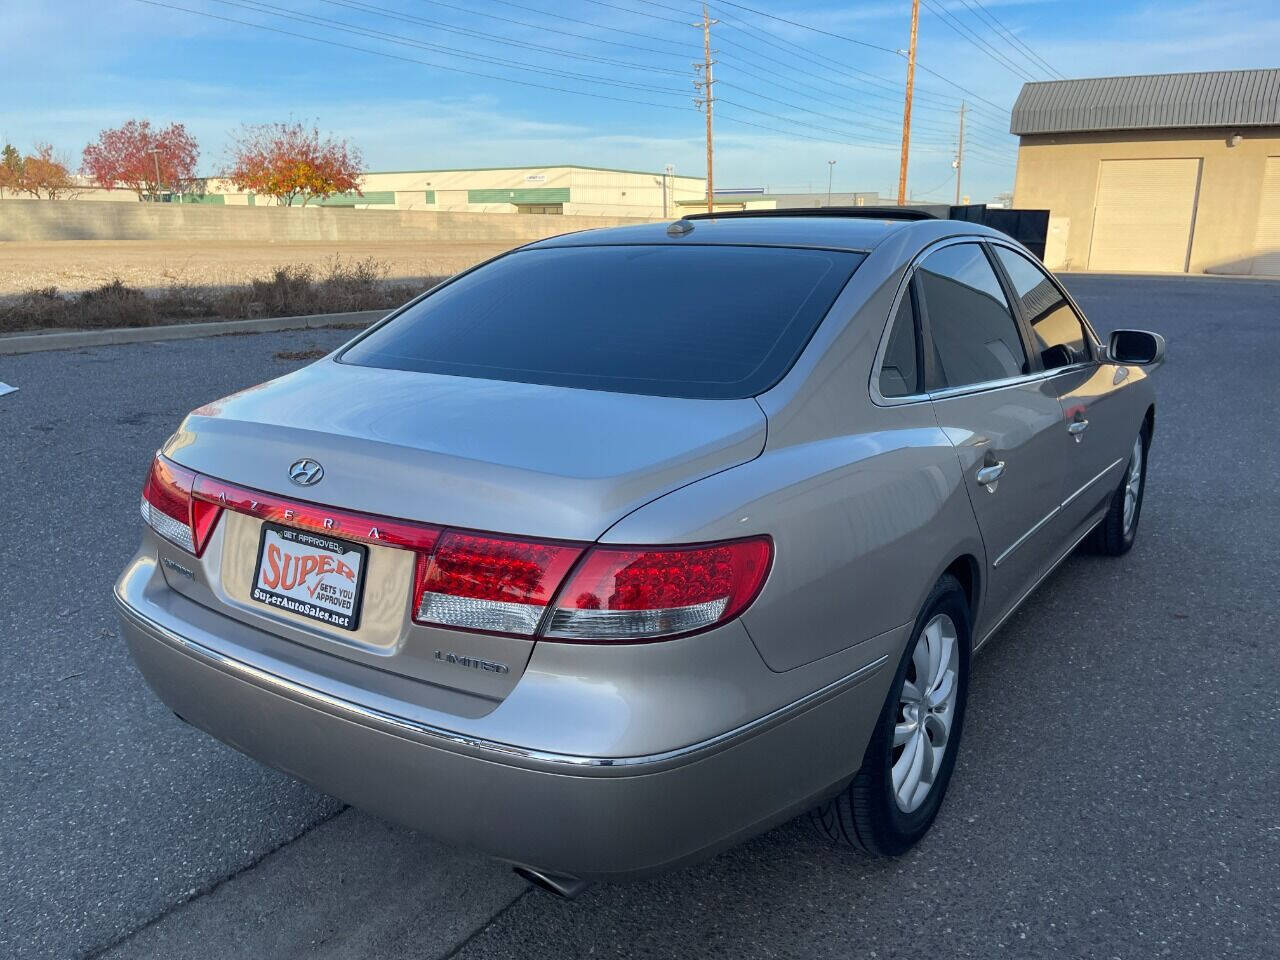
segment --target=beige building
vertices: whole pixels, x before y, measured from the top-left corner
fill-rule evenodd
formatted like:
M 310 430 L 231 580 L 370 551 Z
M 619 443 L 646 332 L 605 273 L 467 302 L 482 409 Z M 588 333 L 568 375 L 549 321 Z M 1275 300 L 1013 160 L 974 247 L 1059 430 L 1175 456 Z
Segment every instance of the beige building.
M 503 167 L 470 169 L 368 172 L 359 192 L 309 202 L 307 206 L 334 206 L 365 209 L 386 209 L 580 215 L 655 219 L 678 216 L 680 202 L 705 195 L 705 179 L 674 174 L 563 165 L 544 167 Z M 201 192 L 184 195 L 180 202 L 222 205 L 261 205 L 275 201 L 240 192 L 228 181 L 212 177 Z M 79 199 L 137 202 L 136 196 L 127 190 L 94 190 L 84 193 Z
M 1271 69 L 1058 81 L 1025 85 L 1013 109 L 1011 131 L 1020 138 L 1013 206 L 1051 211 L 1045 262 L 1052 269 L 1280 275 L 1280 70 Z

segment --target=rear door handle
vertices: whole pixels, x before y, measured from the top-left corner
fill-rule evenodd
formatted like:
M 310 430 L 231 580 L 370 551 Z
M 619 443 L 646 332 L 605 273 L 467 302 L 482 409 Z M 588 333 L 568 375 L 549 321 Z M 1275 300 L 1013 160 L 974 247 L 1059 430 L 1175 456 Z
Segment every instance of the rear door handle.
M 1000 461 L 993 464 L 987 465 L 979 469 L 976 475 L 977 481 L 982 485 L 989 487 L 989 492 L 994 492 L 994 484 L 1000 479 L 1004 472 L 1006 465 L 1004 461 Z
M 1075 437 L 1076 441 L 1080 442 L 1083 432 L 1089 427 L 1089 420 L 1081 418 L 1073 421 L 1068 427 L 1068 433 Z

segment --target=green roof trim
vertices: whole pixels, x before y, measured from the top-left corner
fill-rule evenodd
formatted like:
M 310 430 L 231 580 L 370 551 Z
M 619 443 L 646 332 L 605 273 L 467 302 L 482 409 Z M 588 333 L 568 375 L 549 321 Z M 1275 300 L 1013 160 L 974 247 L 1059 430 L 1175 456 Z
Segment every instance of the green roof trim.
M 538 171 L 557 169 L 586 170 L 592 172 L 620 173 L 663 177 L 663 171 L 652 171 L 616 168 L 598 167 L 575 164 L 547 164 L 537 165 L 496 166 L 491 167 L 469 168 L 458 167 L 417 170 L 390 170 L 366 171 L 361 175 L 388 175 L 458 173 L 521 170 Z M 704 177 L 677 173 L 672 175 L 676 178 L 705 180 Z
M 362 195 L 352 192 L 335 194 L 329 197 L 319 199 L 313 202 L 321 206 L 354 206 L 367 204 L 380 205 L 396 203 L 395 191 L 366 191 Z
M 517 204 L 548 204 L 565 203 L 570 201 L 570 188 L 495 188 L 467 190 L 467 199 L 469 204 L 494 204 L 498 203 Z

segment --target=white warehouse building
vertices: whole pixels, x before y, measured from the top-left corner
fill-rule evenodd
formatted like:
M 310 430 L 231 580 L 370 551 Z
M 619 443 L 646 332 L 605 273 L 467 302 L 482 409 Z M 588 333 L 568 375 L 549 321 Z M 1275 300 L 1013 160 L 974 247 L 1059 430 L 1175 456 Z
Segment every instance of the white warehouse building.
M 705 197 L 705 179 L 665 173 L 568 165 L 368 172 L 364 175 L 360 193 L 343 194 L 307 204 L 365 209 L 390 209 L 579 215 L 660 219 L 676 217 L 688 201 Z M 202 182 L 201 190 L 163 198 L 173 202 L 225 205 L 274 205 L 274 199 L 241 192 L 228 180 L 214 177 Z M 79 196 L 84 200 L 138 201 L 131 191 L 94 189 Z

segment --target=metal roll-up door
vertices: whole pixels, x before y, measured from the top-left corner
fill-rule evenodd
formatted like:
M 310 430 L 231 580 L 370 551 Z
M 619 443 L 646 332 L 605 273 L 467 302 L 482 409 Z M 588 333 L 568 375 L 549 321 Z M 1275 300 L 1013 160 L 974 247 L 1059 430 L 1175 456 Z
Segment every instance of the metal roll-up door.
M 1201 162 L 1199 158 L 1120 160 L 1101 160 L 1089 261 L 1090 270 L 1186 272 L 1196 209 Z
M 1254 246 L 1254 257 L 1251 272 L 1256 275 L 1280 276 L 1280 157 L 1268 157 L 1266 161 L 1260 206 Z

